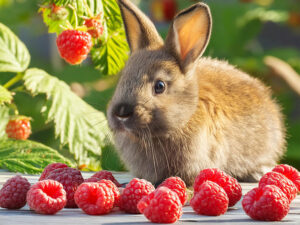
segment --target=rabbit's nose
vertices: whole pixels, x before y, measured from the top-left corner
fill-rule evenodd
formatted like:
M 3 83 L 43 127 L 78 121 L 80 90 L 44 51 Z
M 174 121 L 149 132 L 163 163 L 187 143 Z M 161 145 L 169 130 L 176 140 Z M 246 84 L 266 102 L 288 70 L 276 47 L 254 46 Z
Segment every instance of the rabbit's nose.
M 121 121 L 125 121 L 130 118 L 133 114 L 134 110 L 134 107 L 132 105 L 128 104 L 121 104 L 117 106 L 115 111 L 115 115 L 117 119 Z

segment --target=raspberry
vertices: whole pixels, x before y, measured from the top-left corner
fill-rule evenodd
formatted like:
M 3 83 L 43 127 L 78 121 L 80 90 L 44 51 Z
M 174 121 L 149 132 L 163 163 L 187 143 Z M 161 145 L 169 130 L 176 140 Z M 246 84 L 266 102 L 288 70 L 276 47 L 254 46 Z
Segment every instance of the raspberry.
M 64 189 L 62 184 L 56 181 L 52 180 L 44 180 L 38 182 L 31 187 L 27 194 L 27 200 L 29 207 L 33 210 L 38 213 L 45 214 L 54 214 L 63 209 L 66 204 L 67 200 L 66 197 L 66 193 Z
M 124 211 L 128 213 L 139 213 L 139 211 L 137 208 L 137 204 L 143 197 L 148 195 L 155 190 L 154 186 L 149 182 L 143 179 L 134 178 L 127 184 L 121 196 L 120 204 L 120 208 Z
M 26 203 L 26 195 L 30 187 L 30 184 L 27 179 L 22 177 L 19 175 L 16 176 L 11 178 L 6 181 L 0 191 L 0 207 L 10 209 L 18 209 L 23 207 Z
M 77 206 L 74 200 L 74 194 L 77 188 L 84 180 L 79 170 L 67 167 L 68 168 L 59 168 L 52 171 L 46 178 L 46 179 L 50 179 L 55 180 L 61 183 L 63 186 L 67 194 L 67 203 L 65 207 L 68 208 L 76 208 Z
M 114 204 L 114 197 L 112 192 L 105 183 L 82 183 L 78 188 L 74 196 L 76 204 L 86 213 L 90 215 L 98 215 L 110 213 L 113 208 Z
M 173 223 L 177 221 L 181 217 L 182 213 L 182 205 L 180 200 L 177 194 L 173 191 L 167 187 L 161 186 L 150 194 L 142 198 L 138 203 L 137 207 L 140 212 L 144 214 L 146 218 L 155 223 Z
M 39 181 L 43 180 L 54 170 L 60 168 L 62 168 L 69 167 L 65 164 L 61 163 L 52 163 L 48 165 L 47 165 L 44 169 L 39 179 Z
M 31 132 L 30 118 L 23 116 L 19 116 L 9 121 L 6 126 L 6 133 L 9 138 L 11 138 L 19 140 L 26 140 L 30 136 Z
M 160 186 L 164 186 L 167 187 L 173 191 L 177 194 L 183 206 L 185 204 L 187 200 L 186 185 L 183 180 L 179 177 L 170 177 L 166 179 Z
M 242 205 L 244 210 L 248 216 L 255 220 L 274 221 L 279 221 L 283 219 L 287 214 L 289 210 L 289 201 L 285 194 L 283 193 L 281 189 L 274 185 L 266 185 L 266 186 L 255 188 L 248 192 L 244 197 L 242 201 Z
M 111 180 L 117 187 L 121 187 L 122 186 L 115 178 L 111 172 L 105 170 L 101 170 L 103 171 L 100 171 L 96 173 L 93 175 L 92 176 L 92 177 L 96 177 L 100 179 L 100 180 L 102 179 Z
M 86 19 L 84 23 L 87 26 L 88 30 L 87 32 L 94 38 L 96 38 L 100 37 L 103 33 L 104 29 L 103 24 L 101 20 L 100 15 L 94 18 Z
M 218 216 L 223 214 L 227 211 L 229 202 L 229 199 L 226 193 L 223 188 L 216 183 L 211 181 L 204 181 L 199 187 L 199 188 L 198 192 L 194 192 L 194 195 L 190 202 L 191 207 L 193 208 L 196 213 L 203 215 L 214 216 Z
M 278 165 L 271 171 L 277 172 L 282 174 L 292 181 L 295 185 L 297 187 L 298 193 L 300 190 L 300 174 L 297 169 L 289 165 L 283 164 L 279 165 Z
M 259 182 L 259 187 L 262 187 L 266 185 L 274 185 L 280 188 L 285 195 L 286 195 L 289 201 L 289 204 L 297 195 L 297 189 L 293 182 L 284 176 L 283 174 L 275 172 L 268 172 L 263 176 Z
M 118 188 L 111 180 L 107 180 L 103 179 L 99 181 L 98 182 L 98 183 L 102 183 L 106 185 L 112 192 L 114 197 L 114 206 L 119 206 L 120 200 L 120 193 Z
M 236 179 L 235 179 L 219 169 L 215 168 L 211 168 L 213 169 L 205 169 L 201 171 L 200 172 L 198 176 L 196 177 L 194 185 L 194 191 L 198 193 L 200 186 L 203 182 L 208 180 L 212 181 L 216 183 L 224 189 L 228 196 L 229 200 L 229 207 L 233 206 L 241 199 L 242 195 L 242 190 L 241 186 Z
M 58 49 L 62 58 L 64 58 L 68 63 L 73 64 L 79 64 L 85 59 L 86 59 L 89 52 L 92 46 L 92 44 L 91 35 L 88 33 L 83 31 L 73 30 L 64 30 L 58 37 L 56 41 Z

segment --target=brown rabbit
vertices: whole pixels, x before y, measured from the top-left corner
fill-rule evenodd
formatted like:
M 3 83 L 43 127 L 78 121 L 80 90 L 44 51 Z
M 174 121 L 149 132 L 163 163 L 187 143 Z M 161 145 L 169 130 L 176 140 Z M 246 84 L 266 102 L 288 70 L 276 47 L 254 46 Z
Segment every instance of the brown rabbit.
M 125 163 L 133 175 L 157 183 L 171 176 L 179 176 L 190 186 L 201 169 L 217 167 L 240 180 L 247 181 L 253 181 L 259 179 L 261 175 L 274 166 L 285 151 L 285 131 L 279 106 L 272 100 L 270 90 L 259 81 L 223 61 L 207 58 L 201 58 L 210 38 L 212 24 L 210 10 L 208 6 L 202 3 L 198 3 L 181 12 L 175 17 L 165 42 L 161 38 L 150 20 L 132 3 L 128 0 L 119 0 L 119 4 L 122 14 L 131 51 L 131 56 L 122 72 L 115 92 L 108 109 L 108 122 L 114 134 L 116 147 Z

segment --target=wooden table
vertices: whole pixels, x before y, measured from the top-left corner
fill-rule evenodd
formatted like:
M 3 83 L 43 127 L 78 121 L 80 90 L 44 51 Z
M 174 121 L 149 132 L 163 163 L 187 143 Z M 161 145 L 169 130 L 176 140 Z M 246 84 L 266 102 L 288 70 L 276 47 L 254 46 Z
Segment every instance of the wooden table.
M 55 215 L 45 215 L 37 214 L 29 210 L 27 204 L 25 207 L 19 210 L 7 210 L 0 207 L 0 225 L 7 225 L 5 224 L 13 225 L 26 224 L 35 225 L 33 224 L 42 225 L 53 224 L 57 225 L 68 224 L 75 225 L 94 224 L 113 225 L 111 224 L 128 225 L 133 225 L 150 224 L 143 215 L 138 215 L 126 214 L 117 210 L 107 215 L 101 216 L 90 216 L 85 214 L 79 209 L 64 209 Z M 240 225 L 247 224 L 277 224 L 275 225 L 283 224 L 287 225 L 292 224 L 300 224 L 300 195 L 291 203 L 290 212 L 281 222 L 266 222 L 254 221 L 245 214 L 241 206 L 241 201 L 237 203 L 234 207 L 230 208 L 226 214 L 218 217 L 201 216 L 194 213 L 190 206 L 185 206 L 183 209 L 184 213 L 180 220 L 175 224 L 194 224 L 196 223 L 204 225 L 219 223 L 223 225 L 229 225 L 236 224 Z M 114 173 L 115 176 L 120 183 L 128 182 L 132 177 L 127 173 Z M 0 170 L 0 187 L 2 187 L 3 183 L 9 178 L 16 174 Z M 244 194 L 257 185 L 256 183 L 242 183 L 243 194 Z M 37 182 L 39 176 L 23 175 L 32 183 Z M 91 173 L 83 173 L 83 177 L 87 178 L 91 176 Z

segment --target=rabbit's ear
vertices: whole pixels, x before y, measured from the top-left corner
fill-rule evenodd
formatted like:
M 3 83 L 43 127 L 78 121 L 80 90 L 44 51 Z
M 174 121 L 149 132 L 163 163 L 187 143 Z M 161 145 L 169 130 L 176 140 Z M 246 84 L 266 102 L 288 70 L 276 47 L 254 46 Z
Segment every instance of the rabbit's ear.
M 150 49 L 155 49 L 160 47 L 163 45 L 163 41 L 156 29 L 154 25 L 146 15 L 140 10 L 129 0 L 118 0 L 118 2 L 124 22 L 126 33 L 128 43 L 132 52 L 145 48 Z
M 206 48 L 210 38 L 212 23 L 211 15 L 209 7 L 203 3 L 197 3 L 186 9 L 180 12 L 174 19 L 171 27 L 168 34 L 165 45 L 168 51 L 172 53 L 178 60 L 183 71 L 186 72 L 190 69 L 191 65 L 202 55 Z

